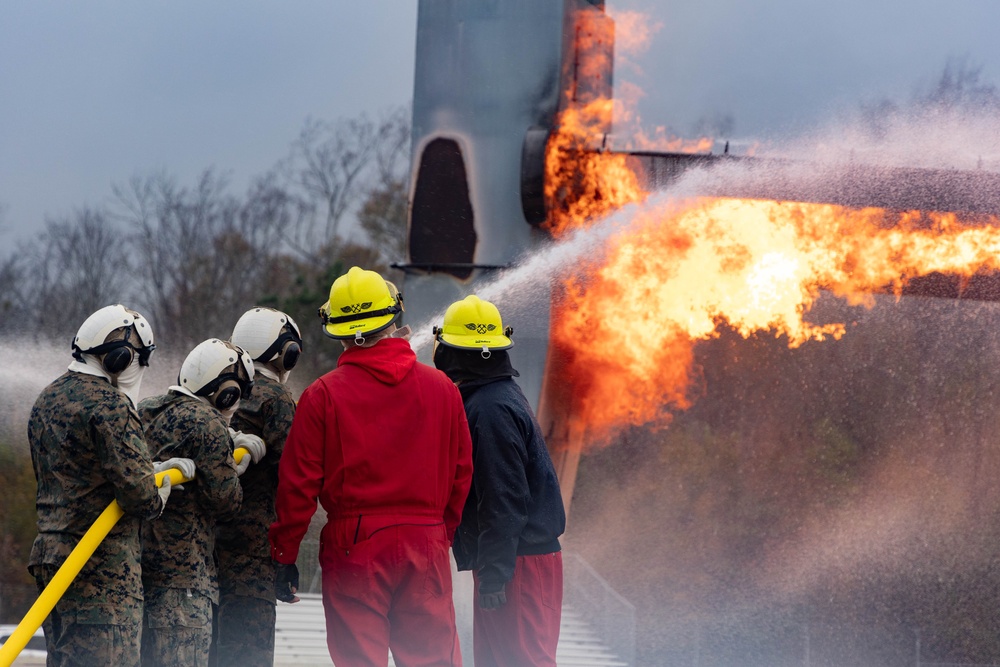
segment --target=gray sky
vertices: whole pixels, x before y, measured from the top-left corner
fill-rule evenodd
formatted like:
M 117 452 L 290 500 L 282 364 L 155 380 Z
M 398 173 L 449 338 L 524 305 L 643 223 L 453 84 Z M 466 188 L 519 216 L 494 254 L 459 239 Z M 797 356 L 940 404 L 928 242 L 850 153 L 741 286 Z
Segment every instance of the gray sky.
M 208 166 L 229 174 L 237 192 L 283 157 L 308 116 L 332 120 L 408 103 L 412 95 L 416 17 L 415 0 L 336 1 L 332 0 L 229 0 L 126 3 L 103 0 L 0 0 L 0 250 L 41 226 L 46 216 L 60 218 L 85 205 L 100 205 L 110 197 L 112 184 L 162 168 L 187 185 Z M 646 92 L 639 109 L 644 126 L 666 125 L 688 133 L 700 118 L 731 115 L 735 136 L 754 138 L 799 129 L 866 100 L 888 97 L 903 100 L 938 77 L 949 57 L 967 58 L 987 82 L 1000 83 L 1000 2 L 994 0 L 797 0 L 608 0 L 609 13 L 637 8 L 662 26 L 643 55 L 618 55 L 615 83 L 633 82 Z
M 175 0 L 159 2 L 0 0 L 0 204 L 5 207 L 0 243 L 7 248 L 23 228 L 38 228 L 46 216 L 60 217 L 83 205 L 99 204 L 111 196 L 111 185 L 162 168 L 187 185 L 206 167 L 232 174 L 231 184 L 240 191 L 284 156 L 309 116 L 331 120 L 408 103 L 412 96 L 416 3 L 404 0 L 361 2 L 322 0 Z
M 630 77 L 647 93 L 640 107 L 642 119 L 675 125 L 684 131 L 702 117 L 732 113 L 737 136 L 752 137 L 780 134 L 824 121 L 845 108 L 857 108 L 859 101 L 889 97 L 905 102 L 919 86 L 929 86 L 939 78 L 949 58 L 967 58 L 968 64 L 982 67 L 981 80 L 1000 85 L 1000 40 L 995 35 L 1000 22 L 1000 2 L 993 0 L 774 0 L 755 2 L 742 0 L 609 0 L 610 9 L 626 5 L 643 10 L 663 25 L 634 69 L 619 58 L 615 81 Z

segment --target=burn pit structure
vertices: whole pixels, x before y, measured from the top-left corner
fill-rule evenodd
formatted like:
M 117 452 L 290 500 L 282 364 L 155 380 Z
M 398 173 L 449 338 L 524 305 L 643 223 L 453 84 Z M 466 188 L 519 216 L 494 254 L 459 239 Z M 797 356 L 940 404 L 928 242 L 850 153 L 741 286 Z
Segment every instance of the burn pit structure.
M 403 265 L 407 315 L 411 323 L 425 324 L 442 315 L 448 304 L 476 291 L 525 255 L 554 241 L 543 226 L 557 202 L 545 201 L 545 154 L 562 112 L 612 95 L 614 26 L 601 0 L 422 0 L 418 8 L 407 263 Z M 864 163 L 806 164 L 789 160 L 728 155 L 728 149 L 721 154 L 637 151 L 621 151 L 647 191 L 664 189 L 691 168 L 706 171 L 700 195 L 832 204 L 853 208 L 955 212 L 974 216 L 1000 213 L 1000 173 L 879 166 Z M 579 458 L 586 434 L 562 397 L 570 388 L 557 370 L 567 361 L 549 342 L 550 286 L 536 285 L 531 306 L 514 309 L 498 303 L 509 323 L 516 324 L 512 360 L 521 373 L 519 382 L 535 408 L 559 474 L 565 505 L 569 511 Z M 1000 301 L 1000 275 L 978 275 L 966 280 L 935 274 L 908 281 L 902 295 Z M 603 151 L 611 126 L 591 126 L 592 146 L 581 150 Z M 725 164 L 741 165 L 739 179 L 727 178 Z

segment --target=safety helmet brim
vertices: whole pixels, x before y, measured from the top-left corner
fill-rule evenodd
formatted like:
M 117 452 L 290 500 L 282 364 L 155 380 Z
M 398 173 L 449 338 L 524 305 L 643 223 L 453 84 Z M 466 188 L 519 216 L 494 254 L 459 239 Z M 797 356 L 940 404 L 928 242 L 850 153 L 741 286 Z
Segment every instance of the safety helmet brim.
M 445 312 L 444 319 L 441 327 L 435 327 L 433 332 L 437 340 L 449 347 L 472 350 L 504 350 L 514 346 L 511 337 L 512 331 L 510 327 L 504 327 L 501 315 L 495 305 L 475 295 L 469 295 L 463 299 L 452 303 Z
M 324 333 L 331 338 L 342 340 L 363 338 L 384 330 L 396 321 L 403 312 L 402 296 L 392 282 L 383 279 L 378 273 L 354 267 L 337 279 L 331 287 L 329 299 L 319 310 Z
M 444 333 L 439 333 L 437 338 L 441 343 L 453 348 L 475 350 L 479 350 L 485 347 L 492 350 L 503 350 L 511 348 L 514 345 L 512 339 L 505 335 L 483 335 L 479 336 L 459 335 Z
M 323 330 L 326 335 L 335 339 L 355 339 L 357 335 L 366 336 L 380 332 L 396 321 L 400 317 L 400 312 L 352 322 L 336 323 L 328 323 L 324 325 Z M 324 308 L 329 308 L 327 304 Z

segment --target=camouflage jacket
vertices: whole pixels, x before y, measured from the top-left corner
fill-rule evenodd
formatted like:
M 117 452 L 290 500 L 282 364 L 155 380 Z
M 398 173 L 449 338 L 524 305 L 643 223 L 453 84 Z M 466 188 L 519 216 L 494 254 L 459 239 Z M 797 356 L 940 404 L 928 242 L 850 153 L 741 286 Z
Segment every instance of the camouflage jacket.
M 275 498 L 278 479 L 278 465 L 295 410 L 295 404 L 290 391 L 284 384 L 257 373 L 251 397 L 240 402 L 239 409 L 231 421 L 231 427 L 236 430 L 260 436 L 266 444 L 267 452 L 262 462 L 252 464 L 240 479 L 244 494 L 243 503 L 238 520 L 219 522 L 217 535 L 220 569 L 219 575 L 221 588 L 234 594 L 274 600 L 273 571 L 270 560 L 270 550 L 267 534 L 269 526 L 275 519 Z
M 217 582 L 214 555 L 216 521 L 234 517 L 240 509 L 242 494 L 232 454 L 233 446 L 226 422 L 216 409 L 193 397 L 174 392 L 143 400 L 139 405 L 147 443 L 155 460 L 163 461 L 173 457 L 191 458 L 197 467 L 196 479 L 182 490 L 173 491 L 161 517 L 156 521 L 144 522 L 142 528 L 142 573 L 144 585 L 174 588 L 189 588 L 205 592 L 217 603 Z
M 141 518 L 152 519 L 158 515 L 162 505 L 157 493 L 151 461 L 144 443 L 139 418 L 129 399 L 103 378 L 67 371 L 42 391 L 32 410 L 28 426 L 28 435 L 37 486 L 36 500 L 38 533 L 29 558 L 29 570 L 38 565 L 60 565 L 99 516 L 116 499 L 125 514 L 117 523 L 81 571 L 71 592 L 90 599 L 112 603 L 129 598 L 142 599 L 139 524 Z

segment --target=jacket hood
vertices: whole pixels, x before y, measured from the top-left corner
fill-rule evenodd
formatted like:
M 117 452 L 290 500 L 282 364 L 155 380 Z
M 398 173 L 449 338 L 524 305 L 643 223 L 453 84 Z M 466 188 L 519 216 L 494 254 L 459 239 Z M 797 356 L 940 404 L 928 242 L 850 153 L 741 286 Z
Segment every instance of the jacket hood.
M 354 347 L 345 350 L 339 357 L 338 366 L 350 365 L 357 366 L 365 370 L 382 383 L 390 385 L 397 385 L 410 371 L 416 362 L 416 355 L 407 340 L 400 338 L 384 338 L 370 348 Z

